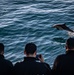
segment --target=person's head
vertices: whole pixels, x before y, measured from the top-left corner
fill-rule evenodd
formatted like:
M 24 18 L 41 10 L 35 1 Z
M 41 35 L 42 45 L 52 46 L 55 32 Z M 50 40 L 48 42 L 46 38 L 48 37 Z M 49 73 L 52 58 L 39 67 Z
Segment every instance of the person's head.
M 4 44 L 2 43 L 0 43 L 0 54 L 3 55 L 4 53 Z
M 25 52 L 26 56 L 31 57 L 36 57 L 36 53 L 37 47 L 34 43 L 27 43 L 25 47 L 24 54 Z
M 74 38 L 69 38 L 68 40 L 67 38 L 66 45 L 66 51 L 70 50 L 74 50 Z

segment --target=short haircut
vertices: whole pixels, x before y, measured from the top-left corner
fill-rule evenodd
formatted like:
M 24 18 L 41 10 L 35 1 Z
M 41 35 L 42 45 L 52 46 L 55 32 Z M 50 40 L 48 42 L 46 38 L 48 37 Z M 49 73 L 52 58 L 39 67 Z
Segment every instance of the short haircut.
M 66 40 L 68 41 L 66 43 L 69 49 L 74 49 L 74 38 L 70 38 Z
M 3 50 L 4 52 L 4 44 L 2 43 L 0 43 L 0 54 Z
M 26 44 L 25 48 L 25 52 L 28 54 L 32 54 L 36 51 L 37 47 L 34 43 L 29 43 L 27 44 Z

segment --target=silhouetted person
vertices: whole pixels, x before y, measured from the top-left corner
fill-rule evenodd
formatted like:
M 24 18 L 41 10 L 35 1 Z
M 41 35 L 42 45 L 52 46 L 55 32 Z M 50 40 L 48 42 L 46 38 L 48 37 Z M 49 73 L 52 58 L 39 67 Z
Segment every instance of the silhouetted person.
M 12 74 L 13 64 L 9 61 L 4 58 L 4 47 L 3 43 L 0 43 L 0 75 L 11 75 Z
M 24 56 L 24 60 L 21 62 L 16 63 L 14 67 L 14 74 L 17 75 L 51 75 L 51 69 L 49 65 L 47 63 L 43 62 L 43 59 L 41 55 L 41 58 L 38 59 L 41 61 L 39 61 L 36 59 L 37 47 L 34 43 L 29 43 L 27 44 L 26 44 L 24 52 L 26 56 L 25 58 Z
M 74 75 L 74 38 L 69 38 L 68 40 L 67 38 L 66 45 L 66 54 L 62 54 L 58 56 L 57 57 L 55 60 L 52 70 L 54 75 L 68 75 L 66 74 L 70 75 Z

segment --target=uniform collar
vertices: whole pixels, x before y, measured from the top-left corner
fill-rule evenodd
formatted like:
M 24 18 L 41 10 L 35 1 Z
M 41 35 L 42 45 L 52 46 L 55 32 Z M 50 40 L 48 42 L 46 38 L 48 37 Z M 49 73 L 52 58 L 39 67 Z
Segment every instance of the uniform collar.
M 74 55 L 74 50 L 69 50 L 65 52 L 68 54 L 73 53 Z
M 24 61 L 36 61 L 36 58 L 34 57 L 24 57 Z

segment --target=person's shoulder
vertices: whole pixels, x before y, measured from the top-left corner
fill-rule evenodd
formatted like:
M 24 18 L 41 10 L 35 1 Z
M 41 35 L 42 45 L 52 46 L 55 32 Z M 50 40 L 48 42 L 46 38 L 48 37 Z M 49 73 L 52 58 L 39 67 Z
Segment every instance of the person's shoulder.
M 58 55 L 55 59 L 55 61 L 60 61 L 65 58 L 66 54 L 62 54 Z
M 6 62 L 11 63 L 11 61 L 7 59 L 5 59 Z
M 13 67 L 13 64 L 10 60 L 4 59 L 5 64 L 11 67 Z
M 56 57 L 57 58 L 61 58 L 65 56 L 67 54 L 61 54 Z
M 7 63 L 8 62 L 10 64 L 11 64 L 13 63 L 9 60 L 5 59 Z
M 49 64 L 45 62 L 42 63 L 46 65 L 49 66 Z
M 48 65 L 49 67 L 49 64 L 45 62 L 37 61 L 36 62 L 36 63 L 44 65 Z
M 45 62 L 41 62 L 41 64 L 47 68 L 51 69 L 49 64 Z
M 23 61 L 18 62 L 20 61 L 16 62 L 14 65 L 14 66 L 18 66 L 22 65 Z

